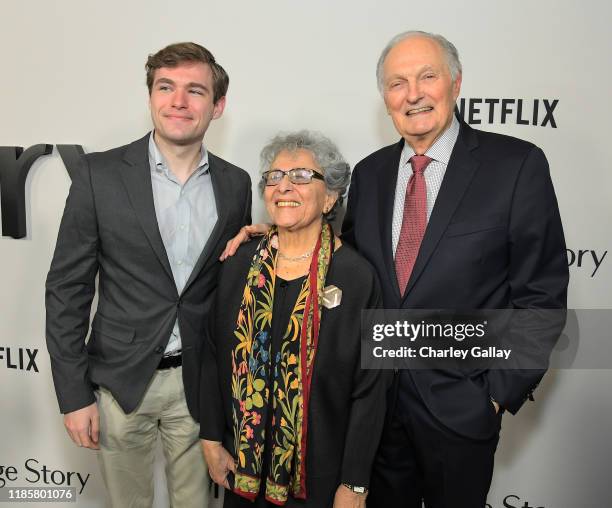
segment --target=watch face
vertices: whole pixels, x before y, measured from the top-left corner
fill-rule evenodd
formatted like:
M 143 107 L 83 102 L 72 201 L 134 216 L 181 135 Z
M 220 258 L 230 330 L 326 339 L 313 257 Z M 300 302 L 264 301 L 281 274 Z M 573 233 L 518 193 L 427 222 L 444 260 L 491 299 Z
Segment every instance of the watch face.
M 361 494 L 365 492 L 365 488 L 363 487 L 354 486 L 352 490 L 356 493 Z

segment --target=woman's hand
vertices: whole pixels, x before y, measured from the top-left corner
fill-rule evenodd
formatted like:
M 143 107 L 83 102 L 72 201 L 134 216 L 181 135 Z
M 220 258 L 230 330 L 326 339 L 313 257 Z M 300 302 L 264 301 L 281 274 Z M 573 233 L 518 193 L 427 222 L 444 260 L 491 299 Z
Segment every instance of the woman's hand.
M 227 480 L 227 475 L 229 471 L 236 472 L 236 466 L 233 458 L 229 452 L 224 448 L 220 442 L 204 440 L 200 440 L 204 456 L 207 463 L 210 476 L 215 483 L 227 489 L 231 488 Z
M 261 236 L 267 234 L 271 226 L 270 224 L 264 223 L 258 223 L 260 224 L 255 224 L 244 226 L 239 230 L 238 234 L 227 242 L 226 246 L 219 259 L 223 261 L 229 257 L 233 256 L 240 245 L 248 241 L 252 236 Z
M 359 494 L 355 493 L 345 486 L 341 484 L 338 488 L 335 495 L 334 499 L 333 508 L 365 508 L 366 504 L 366 498 L 367 494 Z

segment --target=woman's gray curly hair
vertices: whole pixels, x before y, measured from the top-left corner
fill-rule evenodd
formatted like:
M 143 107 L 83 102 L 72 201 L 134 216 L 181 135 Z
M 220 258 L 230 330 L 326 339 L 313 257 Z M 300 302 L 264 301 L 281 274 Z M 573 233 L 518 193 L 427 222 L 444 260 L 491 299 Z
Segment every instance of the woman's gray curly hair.
M 332 192 L 337 192 L 338 198 L 331 210 L 324 215 L 326 219 L 330 221 L 334 219 L 337 209 L 341 204 L 346 193 L 350 180 L 350 167 L 341 154 L 337 147 L 330 139 L 318 132 L 307 130 L 302 130 L 295 132 L 277 134 L 260 152 L 260 165 L 262 173 L 270 169 L 272 163 L 280 153 L 284 151 L 295 152 L 300 149 L 308 150 L 312 155 L 315 161 L 322 171 L 327 191 Z M 260 194 L 264 194 L 265 182 L 261 179 L 259 185 Z

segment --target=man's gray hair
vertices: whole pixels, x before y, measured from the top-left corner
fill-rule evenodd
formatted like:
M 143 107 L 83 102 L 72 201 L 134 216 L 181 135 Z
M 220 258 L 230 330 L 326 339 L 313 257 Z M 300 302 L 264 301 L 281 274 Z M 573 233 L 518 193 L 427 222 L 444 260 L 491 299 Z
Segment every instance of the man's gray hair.
M 328 138 L 318 132 L 307 130 L 302 130 L 295 132 L 277 134 L 260 152 L 260 165 L 262 173 L 272 168 L 271 164 L 282 151 L 295 152 L 300 149 L 308 150 L 312 155 L 315 161 L 322 171 L 327 192 L 338 192 L 338 198 L 335 204 L 329 212 L 325 214 L 326 219 L 331 220 L 335 217 L 336 211 L 342 202 L 350 182 L 350 167 L 343 157 L 335 144 Z M 262 178 L 259 183 L 259 190 L 262 195 L 265 187 L 265 183 Z
M 376 71 L 378 88 L 381 93 L 384 93 L 383 72 L 383 66 L 386 58 L 391 49 L 404 40 L 413 37 L 426 37 L 438 43 L 442 49 L 445 55 L 453 83 L 462 72 L 462 67 L 457 49 L 453 44 L 444 37 L 440 35 L 426 32 L 413 30 L 401 33 L 392 38 L 383 50 L 379 58 Z

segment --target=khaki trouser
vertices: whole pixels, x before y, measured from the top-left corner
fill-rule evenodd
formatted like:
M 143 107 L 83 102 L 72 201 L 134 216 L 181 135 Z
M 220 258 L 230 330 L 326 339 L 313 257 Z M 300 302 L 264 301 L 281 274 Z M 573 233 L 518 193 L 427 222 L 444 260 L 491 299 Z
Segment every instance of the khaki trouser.
M 199 442 L 199 426 L 190 415 L 186 403 L 182 378 L 181 367 L 156 371 L 141 403 L 133 413 L 126 415 L 108 391 L 101 387 L 98 394 L 98 405 L 100 416 L 100 451 L 98 458 L 112 508 L 148 508 L 152 506 L 154 494 L 153 481 L 153 469 L 156 441 L 159 433 L 166 462 L 166 473 L 170 505 L 175 508 L 204 508 L 208 506 L 209 488 L 207 470 Z

